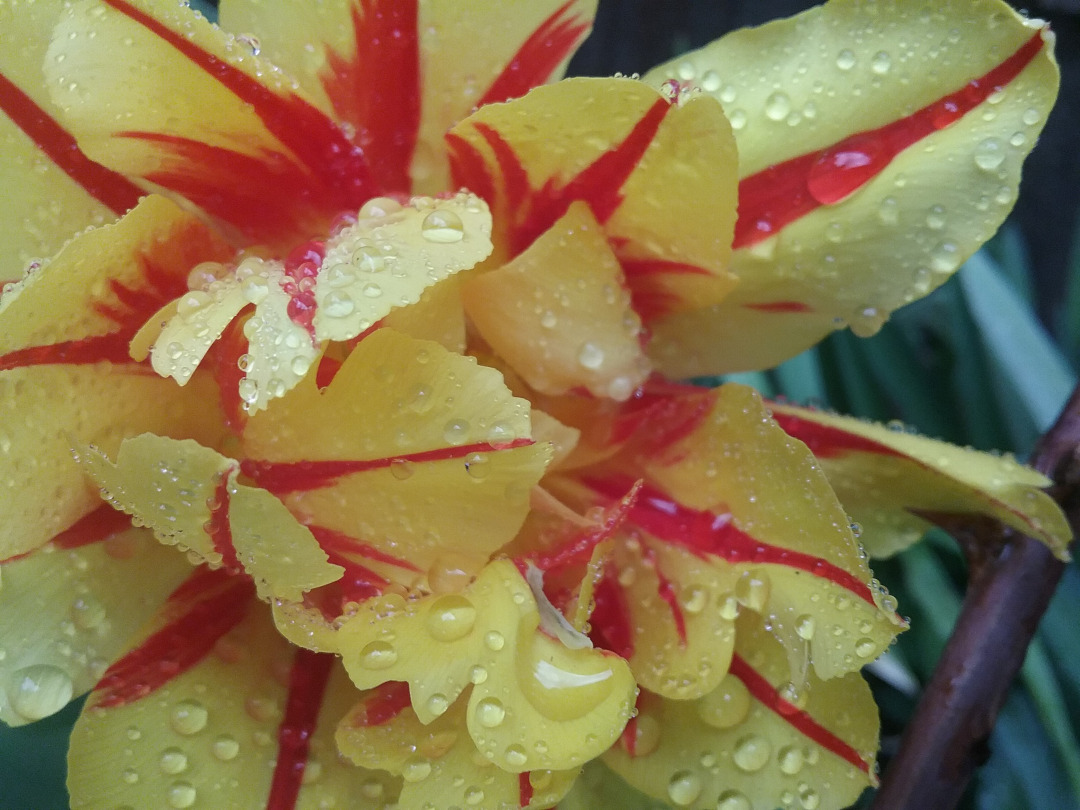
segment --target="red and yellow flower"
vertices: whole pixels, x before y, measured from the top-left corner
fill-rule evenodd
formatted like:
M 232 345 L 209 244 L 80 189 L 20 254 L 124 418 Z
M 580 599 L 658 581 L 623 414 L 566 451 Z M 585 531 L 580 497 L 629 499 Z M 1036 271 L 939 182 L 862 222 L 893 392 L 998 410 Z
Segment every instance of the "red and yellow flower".
M 166 0 L 84 0 L 62 6 L 2 0 L 0 94 L 4 143 L 0 379 L 3 395 L 0 569 L 0 720 L 26 724 L 91 691 L 72 739 L 69 783 L 74 807 L 585 807 L 596 779 L 574 781 L 584 766 L 601 761 L 642 792 L 683 807 L 843 807 L 875 779 L 876 709 L 860 673 L 905 625 L 866 560 L 908 546 L 941 514 L 986 514 L 1064 551 L 1070 533 L 1041 476 L 1011 461 L 795 406 L 767 405 L 747 387 L 693 388 L 669 380 L 772 366 L 844 325 L 870 334 L 898 307 L 940 285 L 1002 222 L 1057 86 L 1048 30 L 993 0 L 898 5 L 841 2 L 726 38 L 636 78 L 555 80 L 590 27 L 593 3 L 361 0 L 275 5 L 223 0 L 219 27 Z

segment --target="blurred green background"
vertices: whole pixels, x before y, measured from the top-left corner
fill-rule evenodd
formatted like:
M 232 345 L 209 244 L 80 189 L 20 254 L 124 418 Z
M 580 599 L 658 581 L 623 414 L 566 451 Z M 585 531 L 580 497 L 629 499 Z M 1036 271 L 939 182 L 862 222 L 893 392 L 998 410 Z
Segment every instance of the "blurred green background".
M 963 445 L 1014 452 L 1023 459 L 1060 410 L 1080 371 L 1080 223 L 1077 219 L 1080 161 L 1075 160 L 1076 134 L 1080 125 L 1080 0 L 1048 0 L 1027 5 L 1036 14 L 1050 17 L 1058 36 L 1058 53 L 1064 72 L 1062 99 L 1027 167 L 1017 211 L 999 234 L 938 292 L 896 314 L 877 336 L 863 340 L 844 331 L 772 371 L 736 376 L 767 394 L 883 421 L 898 419 L 927 434 Z M 1080 569 L 1075 562 L 1067 570 L 990 741 L 989 760 L 964 798 L 964 810 L 1080 808 Z M 913 627 L 869 673 L 883 715 L 882 765 L 886 766 L 957 615 L 964 588 L 964 562 L 951 538 L 935 531 L 923 543 L 895 559 L 875 563 L 875 572 L 899 600 Z M 602 1 L 596 33 L 572 64 L 574 74 L 638 73 L 682 50 L 705 43 L 727 29 L 793 13 L 811 4 L 797 0 L 670 0 Z M 0 810 L 62 810 L 68 806 L 63 785 L 67 733 L 77 714 L 77 704 L 49 719 L 17 732 L 0 725 Z M 586 773 L 590 788 L 561 803 L 564 810 L 598 810 L 584 802 L 587 795 L 611 808 L 661 808 L 662 804 L 640 797 L 599 766 Z

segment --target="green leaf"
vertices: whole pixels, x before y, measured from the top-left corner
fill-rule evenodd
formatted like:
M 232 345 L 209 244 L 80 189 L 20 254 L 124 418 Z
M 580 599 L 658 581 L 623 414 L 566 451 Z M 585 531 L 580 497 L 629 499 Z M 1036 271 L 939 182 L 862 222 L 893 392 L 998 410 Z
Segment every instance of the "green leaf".
M 0 807 L 4 810 L 66 810 L 69 806 L 65 783 L 67 746 L 72 726 L 79 715 L 84 701 L 80 699 L 71 703 L 59 713 L 30 725 L 14 729 L 0 723 L 0 799 Z M 12 778 L 19 773 L 28 778 Z
M 669 805 L 647 796 L 626 784 L 623 780 L 600 761 L 593 761 L 586 765 L 582 773 L 567 796 L 558 803 L 558 810 L 669 810 Z

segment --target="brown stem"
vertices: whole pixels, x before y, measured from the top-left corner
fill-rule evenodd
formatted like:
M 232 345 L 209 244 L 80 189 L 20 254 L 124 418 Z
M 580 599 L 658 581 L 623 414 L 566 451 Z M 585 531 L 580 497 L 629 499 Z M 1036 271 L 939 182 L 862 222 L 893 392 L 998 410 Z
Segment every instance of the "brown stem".
M 871 810 L 949 810 L 955 807 L 975 770 L 986 759 L 988 738 L 1011 683 L 1023 662 L 1027 647 L 1065 567 L 1039 542 L 1009 531 L 995 537 L 996 531 L 976 522 L 968 527 L 966 534 L 988 541 L 981 547 L 993 549 L 976 557 L 968 553 L 972 572 L 959 619 L 873 802 Z M 1043 436 L 1030 463 L 1055 481 L 1052 493 L 1065 510 L 1075 535 L 1080 527 L 1080 389 L 1078 385 L 1054 426 Z M 980 543 L 962 542 L 967 550 Z

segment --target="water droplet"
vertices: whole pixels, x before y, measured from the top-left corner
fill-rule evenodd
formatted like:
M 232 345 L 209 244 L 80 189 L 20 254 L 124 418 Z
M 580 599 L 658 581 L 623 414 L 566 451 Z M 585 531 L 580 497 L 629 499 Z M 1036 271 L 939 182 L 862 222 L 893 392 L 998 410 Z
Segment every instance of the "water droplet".
M 1032 126 L 1038 123 L 1041 119 L 1041 115 L 1038 110 L 1029 107 L 1022 115 L 1022 120 L 1024 124 Z
M 470 681 L 474 684 L 478 685 L 484 683 L 488 678 L 488 672 L 486 668 L 477 664 L 470 669 Z
M 718 611 L 722 619 L 730 621 L 734 621 L 738 616 L 742 607 L 735 595 L 730 593 L 722 596 L 718 599 Z
M 238 383 L 238 394 L 241 400 L 246 403 L 254 403 L 259 397 L 258 385 L 255 381 L 246 377 Z
M 465 463 L 466 471 L 470 477 L 479 480 L 486 478 L 489 471 L 490 464 L 486 455 L 478 453 L 475 453 L 466 458 Z
M 477 613 L 475 606 L 466 597 L 456 594 L 449 594 L 440 597 L 433 603 L 425 622 L 428 633 L 437 641 L 448 642 L 460 639 L 469 634 L 473 629 Z
M 736 744 L 732 758 L 738 768 L 746 772 L 751 773 L 760 770 L 768 763 L 771 753 L 771 746 L 765 738 L 757 735 L 750 735 L 739 740 Z
M 960 263 L 957 246 L 951 242 L 943 242 L 936 246 L 931 255 L 931 268 L 936 272 L 944 274 L 951 273 L 956 270 Z
M 527 755 L 523 747 L 519 745 L 511 745 L 506 749 L 505 756 L 505 760 L 510 767 L 516 769 L 524 767 L 528 759 Z
M 927 226 L 933 230 L 941 230 L 946 225 L 945 210 L 941 205 L 934 205 L 928 212 L 926 220 Z
M 873 137 L 859 134 L 851 137 L 827 149 L 810 168 L 807 177 L 807 187 L 814 199 L 824 205 L 832 205 L 847 198 L 875 176 L 889 163 L 890 154 L 881 142 Z
M 747 571 L 742 574 L 735 584 L 735 595 L 737 600 L 746 607 L 759 612 L 763 609 L 769 598 L 771 586 L 767 575 L 759 571 Z
M 219 761 L 231 761 L 238 755 L 240 747 L 238 741 L 230 735 L 225 734 L 216 738 L 212 745 L 212 753 Z
M 733 130 L 738 131 L 743 129 L 747 122 L 747 116 L 744 110 L 740 109 L 734 109 L 728 115 L 730 124 Z
M 379 284 L 372 282 L 367 282 L 361 288 L 361 292 L 365 297 L 374 299 L 382 296 L 383 290 Z
M 793 714 L 805 708 L 809 695 L 809 689 L 802 688 L 790 681 L 783 684 L 778 688 L 777 693 L 780 698 L 789 705 L 782 703 L 776 708 L 783 714 Z
M 491 651 L 498 651 L 502 650 L 505 644 L 505 638 L 499 631 L 489 631 L 485 636 L 484 643 Z
M 875 74 L 884 75 L 888 73 L 891 67 L 891 56 L 885 51 L 879 51 L 872 57 L 871 64 L 871 69 Z
M 848 49 L 843 49 L 837 54 L 836 64 L 839 69 L 843 71 L 851 70 L 856 65 L 856 56 L 852 50 Z
M 809 641 L 813 638 L 816 624 L 815 619 L 809 615 L 802 615 L 797 618 L 795 624 L 795 630 L 798 636 L 804 640 Z
M 390 471 L 393 477 L 398 480 L 406 480 L 411 477 L 414 471 L 412 463 L 405 459 L 393 459 L 390 464 Z
M 804 757 L 801 749 L 795 746 L 787 746 L 779 750 L 778 759 L 780 769 L 784 774 L 791 775 L 795 775 L 803 768 L 804 762 Z
M 710 93 L 715 92 L 721 88 L 721 80 L 719 74 L 713 70 L 707 70 L 702 76 L 700 82 L 702 89 Z
M 480 804 L 484 801 L 485 795 L 484 790 L 477 786 L 471 786 L 465 790 L 464 796 L 466 804 L 470 806 L 475 806 Z
M 387 668 L 396 663 L 398 655 L 396 649 L 386 641 L 372 641 L 362 649 L 360 662 L 363 667 L 372 670 L 379 670 Z
M 590 370 L 596 370 L 600 368 L 604 362 L 605 356 L 604 350 L 590 342 L 585 342 L 580 348 L 577 357 L 579 364 L 583 367 Z
M 486 728 L 494 728 L 499 726 L 505 718 L 506 712 L 502 704 L 498 699 L 489 697 L 483 699 L 478 702 L 474 711 L 478 723 Z
M 402 210 L 402 205 L 390 197 L 377 197 L 366 201 L 359 210 L 359 218 L 381 218 L 398 212 Z
M 259 304 L 265 299 L 269 292 L 269 286 L 266 278 L 261 276 L 256 275 L 247 277 L 241 284 L 241 291 L 247 301 L 253 304 Z
M 722 680 L 718 687 L 698 700 L 697 707 L 699 715 L 704 722 L 716 728 L 729 728 L 742 722 L 748 714 L 751 706 L 751 698 L 747 687 L 736 677 L 729 673 Z
M 159 767 L 164 774 L 175 775 L 180 773 L 187 769 L 188 765 L 188 760 L 187 755 L 180 749 L 175 747 L 171 747 L 164 750 L 159 760 Z
M 855 646 L 856 655 L 864 659 L 871 657 L 874 653 L 877 647 L 876 643 L 870 637 L 864 637 L 857 640 Z
M 725 791 L 718 797 L 717 810 L 752 810 L 752 804 L 746 796 L 737 791 Z
M 886 197 L 879 203 L 878 212 L 879 218 L 883 224 L 890 225 L 896 225 L 899 219 L 899 206 L 895 198 L 891 197 Z
M 168 793 L 168 798 L 169 806 L 180 810 L 193 806 L 197 798 L 197 792 L 195 787 L 189 782 L 175 782 L 170 787 Z
M 456 419 L 448 421 L 444 428 L 444 438 L 447 443 L 455 446 L 464 443 L 467 439 L 470 426 L 468 421 L 463 419 Z
M 351 314 L 355 311 L 355 304 L 352 299 L 347 293 L 340 291 L 332 291 L 327 295 L 322 304 L 321 311 L 327 316 L 333 318 L 345 317 Z
M 195 734 L 205 728 L 208 720 L 208 711 L 200 702 L 193 700 L 183 700 L 174 707 L 170 716 L 170 724 L 177 733 L 187 736 Z
M 1006 156 L 1006 149 L 1004 143 L 997 137 L 988 137 L 979 142 L 974 152 L 974 160 L 977 167 L 985 171 L 993 171 L 1000 167 Z
M 291 361 L 290 366 L 292 373 L 298 377 L 303 377 L 310 370 L 311 362 L 308 358 L 301 356 L 297 356 Z
M 785 119 L 791 111 L 791 104 L 790 99 L 787 94 L 781 91 L 777 91 L 768 96 L 765 102 L 765 114 L 770 120 L 777 121 L 781 121 Z
M 683 589 L 680 598 L 680 602 L 683 609 L 690 614 L 697 614 L 703 611 L 708 602 L 708 590 L 699 586 L 689 586 Z
M 428 711 L 435 716 L 439 716 L 445 713 L 449 706 L 449 700 L 444 694 L 436 693 L 429 697 L 427 704 Z
M 86 630 L 96 627 L 104 620 L 106 613 L 105 607 L 93 596 L 86 595 L 77 598 L 72 604 L 71 611 L 73 621 L 78 628 Z
M 140 778 L 137 771 L 132 768 L 125 768 L 121 773 L 121 778 L 126 784 L 133 785 L 138 783 Z
M 451 210 L 441 209 L 432 212 L 425 217 L 421 225 L 422 236 L 428 241 L 438 243 L 453 243 L 460 242 L 464 237 L 464 226 L 459 216 Z
M 431 763 L 427 760 L 418 756 L 408 758 L 402 767 L 402 777 L 407 782 L 419 782 L 426 778 L 430 775 L 432 768 Z
M 674 804 L 680 806 L 689 806 L 697 800 L 701 793 L 703 785 L 700 777 L 691 771 L 681 770 L 672 775 L 667 787 L 668 795 Z
M 52 665 L 38 664 L 21 669 L 14 673 L 7 691 L 9 700 L 14 711 L 26 720 L 35 721 L 53 714 L 61 709 L 71 700 L 74 689 L 72 680 L 66 672 Z
M 800 804 L 804 810 L 816 810 L 820 805 L 820 797 L 813 789 L 808 786 L 800 786 L 799 793 L 799 800 Z

